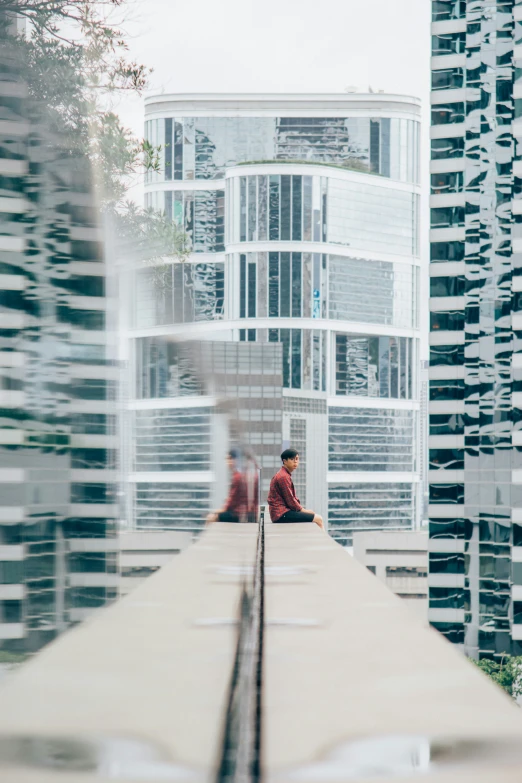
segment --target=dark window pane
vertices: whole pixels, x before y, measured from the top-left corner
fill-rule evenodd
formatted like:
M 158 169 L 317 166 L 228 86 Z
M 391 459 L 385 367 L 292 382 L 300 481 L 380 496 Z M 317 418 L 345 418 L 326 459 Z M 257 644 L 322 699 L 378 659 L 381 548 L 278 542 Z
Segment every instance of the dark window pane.
M 462 88 L 464 83 L 464 75 L 463 68 L 458 67 L 456 68 L 432 71 L 432 90 L 434 91 L 448 89 Z
M 301 253 L 292 253 L 292 317 L 301 317 L 302 313 L 302 268 Z
M 290 253 L 286 252 L 282 252 L 280 255 L 281 258 L 280 263 L 280 311 L 279 313 L 280 317 L 290 317 L 291 293 L 291 276 Z
M 380 172 L 383 176 L 390 177 L 390 134 L 391 122 L 389 118 L 381 118 L 381 165 Z
M 0 561 L 0 584 L 19 584 L 23 582 L 23 561 Z
M 292 239 L 299 242 L 302 238 L 302 176 L 292 176 Z
M 240 177 L 240 241 L 246 241 L 247 233 L 247 190 L 246 177 Z
M 291 176 L 287 175 L 281 175 L 281 240 L 291 240 Z
M 256 317 L 256 298 L 257 282 L 256 278 L 257 268 L 255 263 L 248 263 L 248 318 Z
M 269 253 L 269 317 L 279 317 L 279 253 Z
M 174 122 L 174 142 L 173 146 L 174 154 L 174 180 L 183 180 L 183 126 L 181 122 Z
M 279 195 L 279 175 L 271 175 L 270 178 L 269 205 L 269 239 L 277 241 L 280 237 L 280 231 L 279 204 L 280 200 Z
M 464 554 L 460 553 L 437 553 L 429 552 L 429 573 L 438 573 L 461 574 L 465 574 L 465 561 Z
M 522 546 L 522 525 L 513 524 L 513 545 L 518 547 Z
M 464 261 L 465 253 L 465 243 L 462 241 L 453 241 L 451 242 L 432 242 L 430 248 L 430 262 Z
M 429 449 L 429 469 L 432 470 L 444 469 L 453 470 L 464 470 L 464 449 Z
M 300 329 L 292 329 L 292 388 L 301 388 L 301 335 L 302 333 Z
M 463 331 L 465 323 L 464 312 L 462 311 L 446 311 L 444 312 L 430 312 L 430 329 L 433 331 L 437 330 L 446 331 Z
M 433 0 L 432 7 L 432 21 L 442 21 L 463 18 L 466 16 L 466 0 Z
M 464 364 L 464 344 L 460 345 L 430 346 L 430 366 L 459 366 Z
M 448 588 L 444 587 L 431 587 L 429 590 L 429 596 L 430 608 L 440 608 L 463 609 L 469 611 L 470 605 L 470 598 L 469 591 L 462 588 L 452 587 Z
M 463 226 L 465 218 L 465 211 L 464 207 L 444 207 L 431 209 L 431 228 L 442 228 L 458 226 Z
M 0 622 L 9 623 L 18 623 L 22 622 L 22 608 L 23 604 L 22 601 L 14 600 L 3 600 L 0 606 Z
M 248 179 L 248 205 L 247 228 L 247 237 L 248 241 L 256 241 L 257 237 L 256 233 L 257 229 L 257 204 L 256 181 L 256 177 L 251 175 Z
M 435 622 L 431 624 L 434 629 L 438 631 L 450 642 L 454 644 L 464 644 L 465 633 L 464 624 L 454 623 L 445 623 Z
M 246 255 L 241 254 L 240 257 L 240 318 L 246 317 Z
M 290 337 L 291 329 L 280 329 L 280 338 L 283 348 L 283 386 L 286 388 L 290 388 L 291 384 L 291 352 Z
M 69 556 L 69 565 L 71 572 L 75 573 L 96 572 L 106 572 L 106 554 L 101 552 L 99 553 L 71 553 Z
M 436 195 L 452 193 L 458 193 L 463 191 L 463 172 L 449 172 L 451 173 L 433 174 L 431 176 L 431 190 L 432 194 Z
M 430 381 L 430 401 L 445 400 L 463 400 L 465 396 L 465 389 L 464 380 L 458 379 L 453 379 L 449 380 L 434 380 Z
M 431 277 L 430 282 L 430 297 L 462 296 L 465 292 L 465 276 L 451 276 L 449 277 Z
M 464 504 L 464 484 L 431 484 L 429 488 L 429 504 Z M 452 558 L 457 556 L 447 554 L 445 557 Z M 430 556 L 430 572 L 431 568 L 431 553 Z
M 165 120 L 165 180 L 172 180 L 173 176 L 173 152 L 172 137 L 173 121 L 170 117 Z
M 470 539 L 472 531 L 472 523 L 465 519 L 461 518 L 443 519 L 436 518 L 429 521 L 429 537 L 433 539 L 441 538 L 464 539 Z
M 380 120 L 370 120 L 370 166 L 371 170 L 377 173 L 380 171 Z
M 465 44 L 466 34 L 462 32 L 458 32 L 456 33 L 446 33 L 432 36 L 432 56 L 438 56 L 465 53 Z
M 463 122 L 465 117 L 464 104 L 463 102 L 458 102 L 454 103 L 444 104 L 433 106 L 431 112 L 431 119 L 432 125 L 441 125 L 459 123 Z

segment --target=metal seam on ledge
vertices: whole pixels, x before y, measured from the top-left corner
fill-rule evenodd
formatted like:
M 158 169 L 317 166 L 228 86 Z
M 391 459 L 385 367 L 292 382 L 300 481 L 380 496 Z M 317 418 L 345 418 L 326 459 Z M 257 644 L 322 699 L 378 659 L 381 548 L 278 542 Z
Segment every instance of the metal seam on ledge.
M 258 783 L 262 780 L 261 757 L 262 691 L 264 627 L 264 561 L 265 557 L 264 514 L 260 515 L 253 579 L 251 587 L 244 581 L 240 602 L 238 638 L 225 718 L 220 760 L 215 783 Z

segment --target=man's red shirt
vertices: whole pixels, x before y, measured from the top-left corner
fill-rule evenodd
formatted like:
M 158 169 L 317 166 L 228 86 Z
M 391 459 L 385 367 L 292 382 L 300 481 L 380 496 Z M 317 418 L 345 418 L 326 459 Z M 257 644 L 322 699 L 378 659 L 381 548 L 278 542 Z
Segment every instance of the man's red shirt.
M 271 481 L 268 497 L 268 501 L 270 516 L 273 523 L 279 519 L 288 511 L 301 511 L 302 507 L 296 495 L 294 485 L 290 473 L 284 465 L 274 476 Z

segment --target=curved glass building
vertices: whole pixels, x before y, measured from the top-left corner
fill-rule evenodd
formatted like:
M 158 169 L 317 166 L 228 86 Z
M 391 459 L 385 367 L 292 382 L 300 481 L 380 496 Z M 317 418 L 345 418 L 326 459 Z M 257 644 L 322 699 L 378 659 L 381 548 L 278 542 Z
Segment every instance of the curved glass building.
M 161 169 L 147 176 L 145 205 L 164 212 L 186 230 L 193 250 L 187 262 L 170 264 L 167 283 L 158 290 L 152 269 L 137 271 L 133 278 L 133 322 L 129 331 L 136 378 L 136 446 L 134 519 L 152 525 L 152 517 L 139 508 L 147 480 L 154 484 L 159 470 L 139 472 L 141 418 L 148 418 L 147 449 L 151 452 L 161 447 L 150 435 L 158 417 L 196 415 L 181 394 L 173 340 L 183 339 L 257 344 L 252 354 L 268 356 L 271 343 L 280 347 L 268 361 L 278 357 L 281 437 L 268 427 L 251 427 L 249 439 L 263 466 L 263 488 L 279 464 L 281 442 L 299 447 L 304 464 L 295 478 L 301 501 L 327 518 L 331 535 L 348 544 L 354 529 L 412 528 L 418 515 L 419 457 L 416 451 L 418 422 L 419 162 L 419 102 L 411 97 L 380 95 L 160 95 L 146 100 L 146 137 L 161 148 Z M 208 431 L 206 452 L 185 467 L 185 479 L 200 471 L 200 486 L 209 486 L 202 505 L 213 502 L 212 433 Z M 178 466 L 171 477 L 182 488 L 184 466 Z M 198 411 L 209 410 L 213 401 L 203 394 Z M 250 394 L 247 381 L 237 384 L 237 395 Z M 165 524 L 181 524 L 181 517 L 161 520 Z

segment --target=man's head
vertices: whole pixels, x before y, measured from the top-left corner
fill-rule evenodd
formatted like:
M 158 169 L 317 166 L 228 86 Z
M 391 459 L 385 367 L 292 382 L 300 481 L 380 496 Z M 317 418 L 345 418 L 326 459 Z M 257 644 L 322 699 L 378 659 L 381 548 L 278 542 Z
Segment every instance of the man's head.
M 236 466 L 239 455 L 239 450 L 235 448 L 231 448 L 227 455 L 227 459 L 228 467 L 232 470 Z
M 283 464 L 290 473 L 291 473 L 298 467 L 299 463 L 299 454 L 296 449 L 288 448 L 282 452 L 281 457 Z

